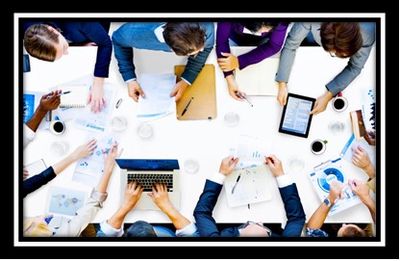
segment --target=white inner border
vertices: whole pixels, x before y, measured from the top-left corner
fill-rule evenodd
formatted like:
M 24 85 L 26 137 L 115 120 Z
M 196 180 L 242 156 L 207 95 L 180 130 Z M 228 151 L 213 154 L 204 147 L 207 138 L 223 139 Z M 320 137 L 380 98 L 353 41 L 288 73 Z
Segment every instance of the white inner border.
M 19 18 L 55 17 L 64 18 L 170 18 L 228 18 L 253 17 L 286 18 L 380 18 L 381 23 L 380 46 L 381 57 L 380 64 L 381 72 L 380 70 L 381 81 L 376 85 L 381 87 L 381 101 L 380 105 L 381 117 L 381 152 L 380 157 L 381 167 L 380 171 L 381 175 L 381 193 L 380 197 L 381 215 L 381 224 L 380 228 L 381 234 L 381 241 L 377 242 L 242 242 L 228 241 L 196 242 L 106 242 L 86 242 L 82 241 L 70 242 L 65 241 L 53 242 L 48 241 L 25 242 L 19 241 L 18 220 L 19 215 L 18 188 L 18 175 L 14 175 L 14 246 L 234 246 L 300 246 L 304 247 L 327 246 L 385 246 L 386 239 L 385 222 L 386 215 L 385 196 L 386 187 L 385 168 L 386 123 L 384 102 L 386 98 L 385 60 L 386 54 L 384 46 L 386 46 L 385 38 L 386 18 L 385 13 L 246 13 L 224 13 L 220 14 L 212 13 L 14 13 L 14 103 L 14 173 L 19 173 L 18 157 L 19 155 L 18 132 L 19 128 L 18 123 L 18 111 L 19 105 L 18 101 L 19 77 L 18 71 L 19 67 L 19 33 L 18 29 L 19 22 Z

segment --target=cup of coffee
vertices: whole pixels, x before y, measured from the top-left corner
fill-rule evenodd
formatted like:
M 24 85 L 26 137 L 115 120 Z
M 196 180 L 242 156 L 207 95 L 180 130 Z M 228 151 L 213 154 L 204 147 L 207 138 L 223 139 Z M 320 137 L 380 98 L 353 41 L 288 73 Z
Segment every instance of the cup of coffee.
M 311 149 L 312 153 L 316 154 L 317 155 L 322 154 L 326 149 L 326 145 L 327 141 L 326 140 L 316 139 L 311 144 Z
M 339 97 L 334 98 L 332 102 L 332 106 L 333 108 L 336 112 L 340 112 L 344 111 L 347 107 L 348 103 L 346 98 L 342 96 L 337 96 Z
M 53 134 L 58 135 L 63 134 L 66 128 L 65 123 L 60 120 L 55 120 L 50 123 L 50 130 Z

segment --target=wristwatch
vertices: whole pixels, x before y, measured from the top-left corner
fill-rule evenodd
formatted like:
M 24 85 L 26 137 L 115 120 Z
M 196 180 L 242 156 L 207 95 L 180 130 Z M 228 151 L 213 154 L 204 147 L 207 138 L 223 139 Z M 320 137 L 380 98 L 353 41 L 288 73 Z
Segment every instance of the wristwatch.
M 325 203 L 327 207 L 331 207 L 332 204 L 331 203 L 329 199 L 329 198 L 326 197 L 323 202 L 324 202 L 324 205 Z

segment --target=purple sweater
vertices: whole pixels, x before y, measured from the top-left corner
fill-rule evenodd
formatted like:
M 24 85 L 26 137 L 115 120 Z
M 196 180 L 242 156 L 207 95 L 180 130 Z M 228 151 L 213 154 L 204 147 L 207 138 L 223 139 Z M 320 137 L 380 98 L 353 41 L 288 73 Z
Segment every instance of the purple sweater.
M 258 46 L 258 47 L 245 54 L 238 56 L 239 64 L 239 69 L 242 69 L 248 66 L 259 62 L 279 52 L 284 42 L 286 31 L 288 26 L 287 23 L 280 23 L 272 30 L 259 36 L 243 33 L 243 26 L 239 23 L 219 22 L 217 27 L 216 50 L 218 58 L 223 58 L 220 52 L 231 53 L 229 43 L 229 39 L 231 39 L 240 46 Z M 223 73 L 225 77 L 232 75 L 233 71 Z M 268 38 L 269 40 L 265 42 Z

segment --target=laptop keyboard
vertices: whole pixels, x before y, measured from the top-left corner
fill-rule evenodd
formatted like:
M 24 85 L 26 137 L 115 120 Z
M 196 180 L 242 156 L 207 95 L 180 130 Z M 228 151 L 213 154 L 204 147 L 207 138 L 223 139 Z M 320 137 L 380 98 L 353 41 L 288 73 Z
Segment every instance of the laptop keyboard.
M 144 189 L 144 192 L 151 192 L 153 184 L 158 183 L 166 184 L 168 192 L 173 192 L 173 174 L 159 174 L 145 173 L 147 174 L 139 173 L 128 173 L 127 176 L 127 182 L 129 183 L 135 181 L 141 185 Z

